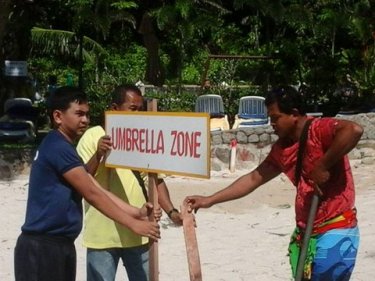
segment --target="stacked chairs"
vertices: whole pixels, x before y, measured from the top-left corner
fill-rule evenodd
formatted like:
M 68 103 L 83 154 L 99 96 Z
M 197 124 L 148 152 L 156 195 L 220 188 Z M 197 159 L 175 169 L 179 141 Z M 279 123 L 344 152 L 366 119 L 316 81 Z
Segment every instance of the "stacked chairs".
M 195 112 L 205 112 L 210 114 L 210 131 L 225 130 L 229 130 L 229 124 L 227 116 L 225 113 L 224 108 L 222 97 L 219 95 L 211 94 L 202 95 L 197 97 L 195 105 Z
M 235 121 L 232 129 L 235 129 L 243 127 L 252 127 L 268 125 L 270 124 L 265 104 L 265 98 L 258 96 L 245 96 L 240 98 L 238 112 L 235 117 Z

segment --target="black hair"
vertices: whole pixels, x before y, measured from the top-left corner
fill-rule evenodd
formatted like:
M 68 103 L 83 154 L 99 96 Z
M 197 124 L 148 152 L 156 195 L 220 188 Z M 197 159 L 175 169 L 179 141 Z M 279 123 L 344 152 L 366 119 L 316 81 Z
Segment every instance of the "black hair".
M 130 91 L 135 92 L 137 95 L 142 96 L 142 93 L 138 87 L 134 85 L 130 84 L 122 84 L 124 85 L 117 86 L 113 92 L 112 94 L 112 98 L 111 102 L 112 104 L 114 103 L 118 105 L 120 105 L 125 102 L 126 97 L 126 93 Z
M 265 101 L 265 106 L 269 106 L 275 103 L 278 105 L 280 112 L 287 114 L 293 114 L 293 109 L 297 109 L 300 115 L 306 115 L 306 106 L 304 98 L 303 93 L 297 90 L 291 86 L 280 86 L 275 88 L 268 92 Z
M 66 111 L 70 107 L 70 103 L 75 102 L 81 104 L 88 103 L 87 97 L 84 91 L 77 87 L 67 86 L 57 88 L 48 98 L 47 101 L 47 109 L 49 117 L 53 124 L 53 113 L 55 110 Z

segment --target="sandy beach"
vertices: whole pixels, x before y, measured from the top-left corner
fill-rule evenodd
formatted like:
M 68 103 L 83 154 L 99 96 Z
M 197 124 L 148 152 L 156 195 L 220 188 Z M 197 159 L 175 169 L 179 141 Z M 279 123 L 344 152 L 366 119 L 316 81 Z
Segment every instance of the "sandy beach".
M 201 210 L 196 215 L 196 231 L 203 277 L 204 281 L 229 281 L 252 280 L 260 281 L 291 280 L 291 276 L 287 253 L 289 237 L 294 227 L 294 188 L 285 176 L 279 176 L 247 197 Z M 375 248 L 374 244 L 375 228 L 373 217 L 375 210 L 375 184 L 374 165 L 366 165 L 351 161 L 357 190 L 356 202 L 361 238 L 361 242 L 355 271 L 351 280 L 362 281 L 375 280 Z M 0 221 L 0 280 L 14 280 L 13 265 L 13 253 L 15 244 L 24 220 L 29 175 L 25 173 L 10 181 L 0 181 L 0 189 L 2 196 L 0 207 L 1 216 Z M 164 214 L 161 221 L 162 237 L 159 243 L 159 280 L 164 281 L 190 281 L 189 276 L 185 245 L 182 227 L 175 227 Z M 234 172 L 213 172 L 209 180 L 173 176 L 166 179 L 171 195 L 172 200 L 176 206 L 180 205 L 185 196 L 195 194 L 210 194 L 228 185 L 246 171 L 242 170 Z M 80 237 L 76 241 L 78 258 L 77 271 L 77 281 L 85 281 L 85 248 L 82 248 Z M 127 280 L 125 271 L 120 264 L 116 280 Z

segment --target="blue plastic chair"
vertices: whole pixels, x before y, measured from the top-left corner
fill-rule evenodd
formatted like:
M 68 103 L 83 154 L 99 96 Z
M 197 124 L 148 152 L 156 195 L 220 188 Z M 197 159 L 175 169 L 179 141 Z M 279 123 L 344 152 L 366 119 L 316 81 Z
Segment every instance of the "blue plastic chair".
M 197 97 L 195 105 L 195 112 L 205 112 L 210 114 L 210 127 L 211 131 L 220 130 L 229 130 L 229 123 L 226 115 L 224 111 L 224 107 L 222 97 L 219 95 L 211 94 L 207 94 L 203 95 Z
M 269 120 L 265 104 L 265 98 L 258 96 L 245 96 L 240 98 L 239 105 L 239 109 L 237 114 L 235 117 L 235 122 L 233 126 L 233 129 L 244 127 L 264 126 L 269 124 Z
M 12 98 L 5 101 L 4 106 L 4 115 L 0 119 L 0 141 L 31 141 L 35 139 L 36 135 L 36 122 L 38 115 L 37 109 L 33 107 L 30 99 L 26 98 Z

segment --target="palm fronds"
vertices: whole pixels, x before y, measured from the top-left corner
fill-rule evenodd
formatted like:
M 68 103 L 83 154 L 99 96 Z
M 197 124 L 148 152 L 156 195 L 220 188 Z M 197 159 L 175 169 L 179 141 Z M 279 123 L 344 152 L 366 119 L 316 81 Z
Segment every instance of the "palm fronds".
M 79 54 L 78 50 L 80 41 L 77 34 L 70 31 L 50 29 L 46 29 L 37 27 L 33 27 L 31 31 L 32 47 L 32 51 L 45 54 L 64 56 L 71 56 L 79 59 Z M 95 61 L 96 57 L 106 56 L 107 52 L 101 45 L 89 37 L 83 36 L 83 41 L 84 59 L 88 61 Z

